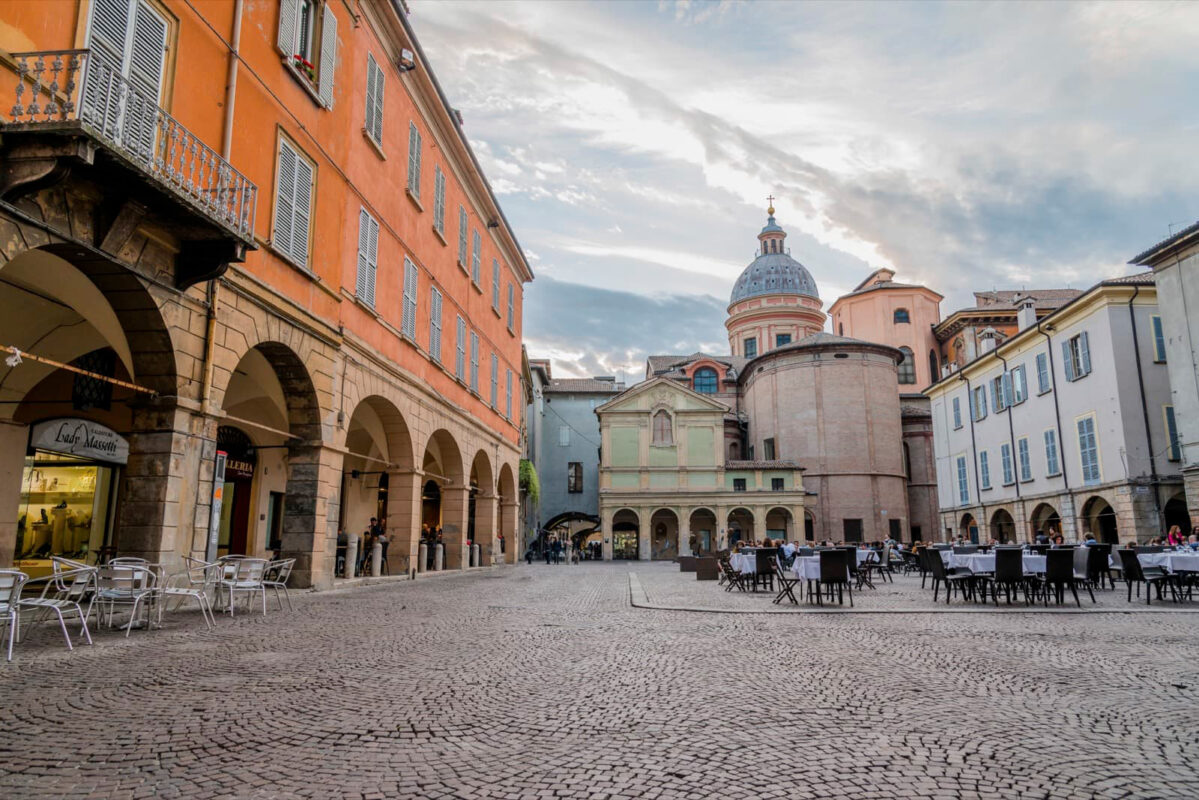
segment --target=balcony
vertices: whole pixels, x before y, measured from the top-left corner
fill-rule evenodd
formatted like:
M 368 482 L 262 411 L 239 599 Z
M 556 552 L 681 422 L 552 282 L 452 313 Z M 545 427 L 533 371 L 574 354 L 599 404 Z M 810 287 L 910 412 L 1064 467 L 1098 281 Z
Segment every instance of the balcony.
M 257 188 L 251 181 L 158 105 L 156 100 L 92 50 L 75 49 L 11 54 L 16 64 L 16 95 L 10 122 L 4 123 L 0 163 L 5 169 L 0 196 L 11 202 L 51 186 L 88 190 L 70 184 L 86 183 L 105 209 L 96 215 L 95 240 L 88 243 L 116 255 L 137 229 L 156 229 L 177 244 L 173 281 L 180 288 L 221 275 L 230 261 L 243 261 L 246 249 L 253 249 Z

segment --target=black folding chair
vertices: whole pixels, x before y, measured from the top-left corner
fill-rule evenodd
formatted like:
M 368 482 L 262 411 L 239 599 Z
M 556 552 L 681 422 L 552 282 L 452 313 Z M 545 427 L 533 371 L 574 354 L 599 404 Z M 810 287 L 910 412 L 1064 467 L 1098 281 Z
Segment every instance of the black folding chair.
M 798 605 L 798 601 L 793 592 L 795 586 L 800 584 L 800 592 L 802 597 L 802 579 L 788 576 L 788 572 L 783 566 L 780 559 L 776 557 L 774 561 L 775 577 L 779 586 L 779 591 L 772 602 L 778 605 L 784 597 L 788 598 L 793 604 Z

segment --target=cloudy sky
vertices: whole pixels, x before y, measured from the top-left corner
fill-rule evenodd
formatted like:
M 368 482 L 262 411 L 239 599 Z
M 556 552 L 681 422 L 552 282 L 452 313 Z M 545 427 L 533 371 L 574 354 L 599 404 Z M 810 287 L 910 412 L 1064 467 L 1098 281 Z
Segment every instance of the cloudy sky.
M 526 290 L 525 335 L 531 357 L 551 357 L 555 376 L 643 373 L 646 354 L 728 349 L 723 322 L 732 283 L 752 257 L 770 193 L 794 255 L 813 272 L 826 306 L 879 265 L 897 269 L 899 280 L 926 283 L 946 296 L 942 315 L 967 303 L 974 289 L 1088 286 L 1102 277 L 1128 273 L 1128 258 L 1199 215 L 1199 157 L 1199 9 L 1191 3 L 829 3 L 656 0 L 618 2 L 410 0 L 411 20 L 450 100 L 464 115 L 466 130 L 538 277 Z

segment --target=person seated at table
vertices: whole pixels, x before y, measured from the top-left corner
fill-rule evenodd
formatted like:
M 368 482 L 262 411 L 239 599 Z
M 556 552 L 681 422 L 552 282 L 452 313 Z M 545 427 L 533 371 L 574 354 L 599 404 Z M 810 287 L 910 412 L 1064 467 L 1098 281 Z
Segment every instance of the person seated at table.
M 737 540 L 734 544 L 732 552 L 735 554 L 740 554 L 742 550 L 743 546 L 743 542 L 741 540 Z
M 1092 533 L 1088 532 L 1085 536 L 1082 546 L 1094 546 L 1099 544 L 1095 537 Z
M 1058 549 L 1064 545 L 1064 536 L 1059 533 L 1053 536 L 1052 543 L 1053 549 Z
M 1199 548 L 1199 535 L 1193 533 L 1188 536 L 1187 544 L 1192 549 Z
M 769 548 L 773 546 L 772 540 L 768 537 L 761 541 L 760 546 L 764 548 Z
M 1033 543 L 1038 544 L 1049 544 L 1050 542 L 1049 536 L 1042 530 L 1038 530 L 1035 534 Z
M 792 542 L 785 542 L 781 548 L 783 556 L 789 560 L 793 557 L 798 546 Z
M 1178 524 L 1170 527 L 1166 539 L 1166 543 L 1171 546 L 1177 546 L 1185 543 L 1185 540 Z
M 1154 537 L 1149 540 L 1148 545 L 1151 546 L 1162 546 L 1162 541 L 1161 537 Z

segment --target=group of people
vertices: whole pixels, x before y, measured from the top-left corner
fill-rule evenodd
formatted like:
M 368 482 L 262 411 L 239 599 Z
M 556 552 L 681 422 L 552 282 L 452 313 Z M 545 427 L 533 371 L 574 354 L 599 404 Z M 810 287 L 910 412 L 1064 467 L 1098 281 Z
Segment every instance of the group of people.
M 358 535 L 356 556 L 354 560 L 352 576 L 359 576 L 364 574 L 369 567 L 371 555 L 375 543 L 381 543 L 383 562 L 386 566 L 387 550 L 389 542 L 384 524 L 372 516 L 365 531 Z M 349 566 L 346 562 L 349 542 L 349 537 L 344 529 L 338 531 L 337 542 L 337 571 L 344 577 L 351 577 Z

